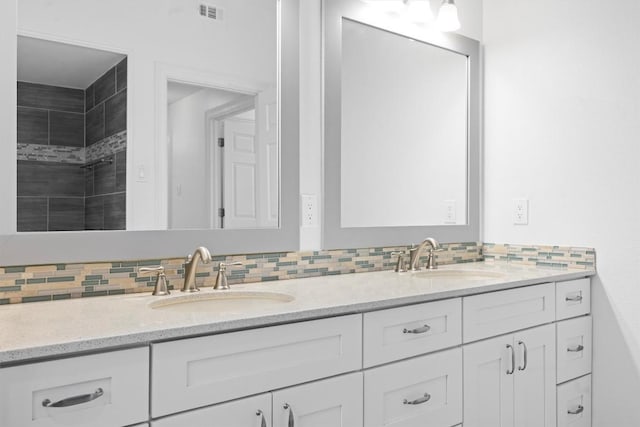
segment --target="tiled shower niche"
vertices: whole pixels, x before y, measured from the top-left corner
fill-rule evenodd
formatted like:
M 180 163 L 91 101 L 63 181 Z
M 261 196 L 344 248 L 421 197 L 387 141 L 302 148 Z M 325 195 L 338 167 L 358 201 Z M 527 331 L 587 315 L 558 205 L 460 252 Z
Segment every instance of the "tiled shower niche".
M 17 232 L 96 230 L 123 230 L 126 226 L 127 61 L 124 56 L 115 65 L 111 66 L 96 80 L 84 89 L 72 88 L 22 81 L 17 82 Z

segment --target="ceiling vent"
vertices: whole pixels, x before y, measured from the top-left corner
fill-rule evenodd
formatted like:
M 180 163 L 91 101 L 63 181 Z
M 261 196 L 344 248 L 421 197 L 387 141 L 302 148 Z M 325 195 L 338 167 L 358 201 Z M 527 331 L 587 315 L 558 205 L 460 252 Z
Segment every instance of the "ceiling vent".
M 217 7 L 205 4 L 200 4 L 199 10 L 199 14 L 203 17 L 218 21 L 222 20 L 223 16 L 223 10 Z

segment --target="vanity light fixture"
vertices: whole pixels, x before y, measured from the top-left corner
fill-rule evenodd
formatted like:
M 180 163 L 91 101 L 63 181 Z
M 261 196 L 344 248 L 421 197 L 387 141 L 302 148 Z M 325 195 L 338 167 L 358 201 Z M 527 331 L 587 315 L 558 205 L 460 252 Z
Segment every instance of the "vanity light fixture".
M 461 25 L 458 16 L 458 12 L 454 0 L 443 0 L 442 4 L 439 10 L 436 22 L 437 27 L 442 31 L 447 32 L 454 31 L 459 29 Z

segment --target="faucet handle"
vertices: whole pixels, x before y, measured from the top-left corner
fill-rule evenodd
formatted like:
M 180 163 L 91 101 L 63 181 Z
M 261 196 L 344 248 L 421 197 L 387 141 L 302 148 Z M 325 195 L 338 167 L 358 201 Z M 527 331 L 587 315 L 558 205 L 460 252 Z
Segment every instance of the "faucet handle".
M 391 256 L 398 256 L 398 257 L 395 268 L 394 269 L 395 272 L 406 272 L 404 257 L 405 253 L 404 251 L 393 251 L 395 252 L 391 252 Z
M 142 274 L 149 273 L 157 273 L 156 282 L 152 295 L 157 296 L 162 296 L 171 294 L 168 287 L 167 281 L 163 266 L 156 266 L 154 267 L 143 267 L 138 269 L 138 272 Z
M 230 263 L 220 262 L 215 284 L 213 289 L 218 290 L 228 290 L 229 288 L 228 281 L 227 283 L 226 269 L 228 266 L 232 266 L 243 265 L 243 262 L 232 262 Z

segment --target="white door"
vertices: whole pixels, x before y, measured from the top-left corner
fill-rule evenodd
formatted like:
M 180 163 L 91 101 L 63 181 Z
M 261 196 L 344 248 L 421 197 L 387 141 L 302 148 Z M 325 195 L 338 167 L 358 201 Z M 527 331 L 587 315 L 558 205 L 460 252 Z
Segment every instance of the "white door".
M 515 427 L 556 427 L 556 377 L 555 326 L 550 324 L 514 334 L 514 345 L 516 349 L 517 366 L 514 378 L 514 399 Z
M 271 427 L 271 394 L 267 393 L 260 395 L 234 401 L 205 408 L 174 415 L 152 422 L 152 427 L 255 427 Z
M 259 228 L 277 228 L 279 223 L 279 165 L 280 153 L 278 141 L 278 113 L 277 92 L 275 88 L 271 88 L 259 93 L 257 97 L 256 126 L 258 145 L 258 222 Z
M 258 224 L 257 175 L 257 151 L 255 131 L 255 121 L 251 120 L 231 118 L 224 121 L 224 137 L 225 141 L 223 167 L 224 173 L 223 194 L 225 214 L 224 219 L 224 228 L 236 229 L 241 228 L 256 228 Z
M 514 387 L 513 379 L 516 368 L 515 351 L 513 344 L 513 335 L 507 335 L 463 346 L 464 372 L 464 427 L 514 427 L 513 399 Z
M 363 376 L 361 372 L 319 381 L 285 389 L 273 393 L 273 427 L 363 427 Z

